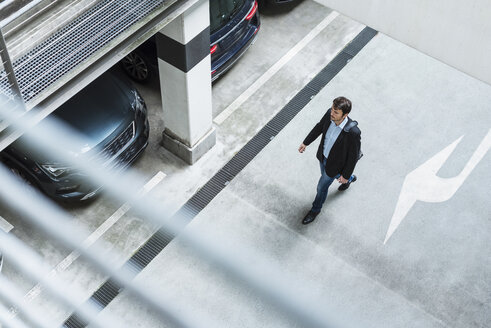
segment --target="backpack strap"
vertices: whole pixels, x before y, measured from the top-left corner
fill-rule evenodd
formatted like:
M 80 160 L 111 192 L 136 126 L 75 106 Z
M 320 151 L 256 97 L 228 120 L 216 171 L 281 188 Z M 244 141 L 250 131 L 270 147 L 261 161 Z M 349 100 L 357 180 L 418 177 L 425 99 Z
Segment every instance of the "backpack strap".
M 346 132 L 349 132 L 350 130 L 358 125 L 358 122 L 354 120 L 352 120 L 352 121 L 345 125 L 344 129 L 342 129 Z M 358 153 L 357 160 L 359 160 L 363 155 L 363 153 L 360 148 L 359 150 L 358 148 Z
M 356 120 L 352 120 L 352 121 L 346 124 L 343 130 L 346 132 L 349 132 L 350 130 L 358 125 L 358 122 Z

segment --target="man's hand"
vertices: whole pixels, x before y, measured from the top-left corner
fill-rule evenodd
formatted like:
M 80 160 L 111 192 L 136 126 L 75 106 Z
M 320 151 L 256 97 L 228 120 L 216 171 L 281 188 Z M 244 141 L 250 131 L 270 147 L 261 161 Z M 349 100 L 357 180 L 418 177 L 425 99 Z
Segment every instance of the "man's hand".
M 306 145 L 302 143 L 299 148 L 298 151 L 301 153 L 303 153 L 305 150 L 307 146 Z
M 343 184 L 348 183 L 348 180 L 346 179 L 342 176 L 341 176 L 337 179 L 339 183 Z

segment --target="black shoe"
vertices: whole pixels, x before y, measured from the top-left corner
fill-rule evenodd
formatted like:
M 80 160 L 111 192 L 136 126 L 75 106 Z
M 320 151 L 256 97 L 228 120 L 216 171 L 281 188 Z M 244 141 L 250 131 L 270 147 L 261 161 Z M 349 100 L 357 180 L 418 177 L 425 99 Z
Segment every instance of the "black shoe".
M 350 184 L 356 181 L 357 179 L 356 175 L 353 175 L 353 177 L 352 181 L 344 184 L 341 184 L 338 189 L 339 191 L 343 191 L 349 188 Z
M 314 221 L 316 217 L 319 213 L 320 212 L 315 212 L 309 211 L 305 217 L 304 218 L 302 222 L 304 225 L 308 224 Z

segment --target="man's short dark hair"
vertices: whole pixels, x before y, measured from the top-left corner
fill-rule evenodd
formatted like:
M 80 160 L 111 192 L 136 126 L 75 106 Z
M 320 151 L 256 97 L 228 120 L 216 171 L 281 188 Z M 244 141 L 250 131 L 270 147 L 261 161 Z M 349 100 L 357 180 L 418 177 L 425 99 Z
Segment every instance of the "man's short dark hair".
M 350 113 L 352 106 L 352 104 L 350 100 L 345 97 L 341 96 L 339 97 L 338 97 L 333 100 L 333 104 L 334 108 L 335 108 L 342 111 L 344 115 Z

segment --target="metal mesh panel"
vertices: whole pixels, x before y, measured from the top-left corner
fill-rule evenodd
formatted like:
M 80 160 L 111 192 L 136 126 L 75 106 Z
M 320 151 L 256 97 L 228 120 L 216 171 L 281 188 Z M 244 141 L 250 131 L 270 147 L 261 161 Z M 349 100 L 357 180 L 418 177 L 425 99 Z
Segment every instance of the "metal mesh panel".
M 105 0 L 99 2 L 87 11 L 79 16 L 50 37 L 17 60 L 13 64 L 22 94 L 27 103 L 67 73 L 106 45 L 130 27 L 140 21 L 165 2 L 162 0 L 131 1 L 115 0 Z

